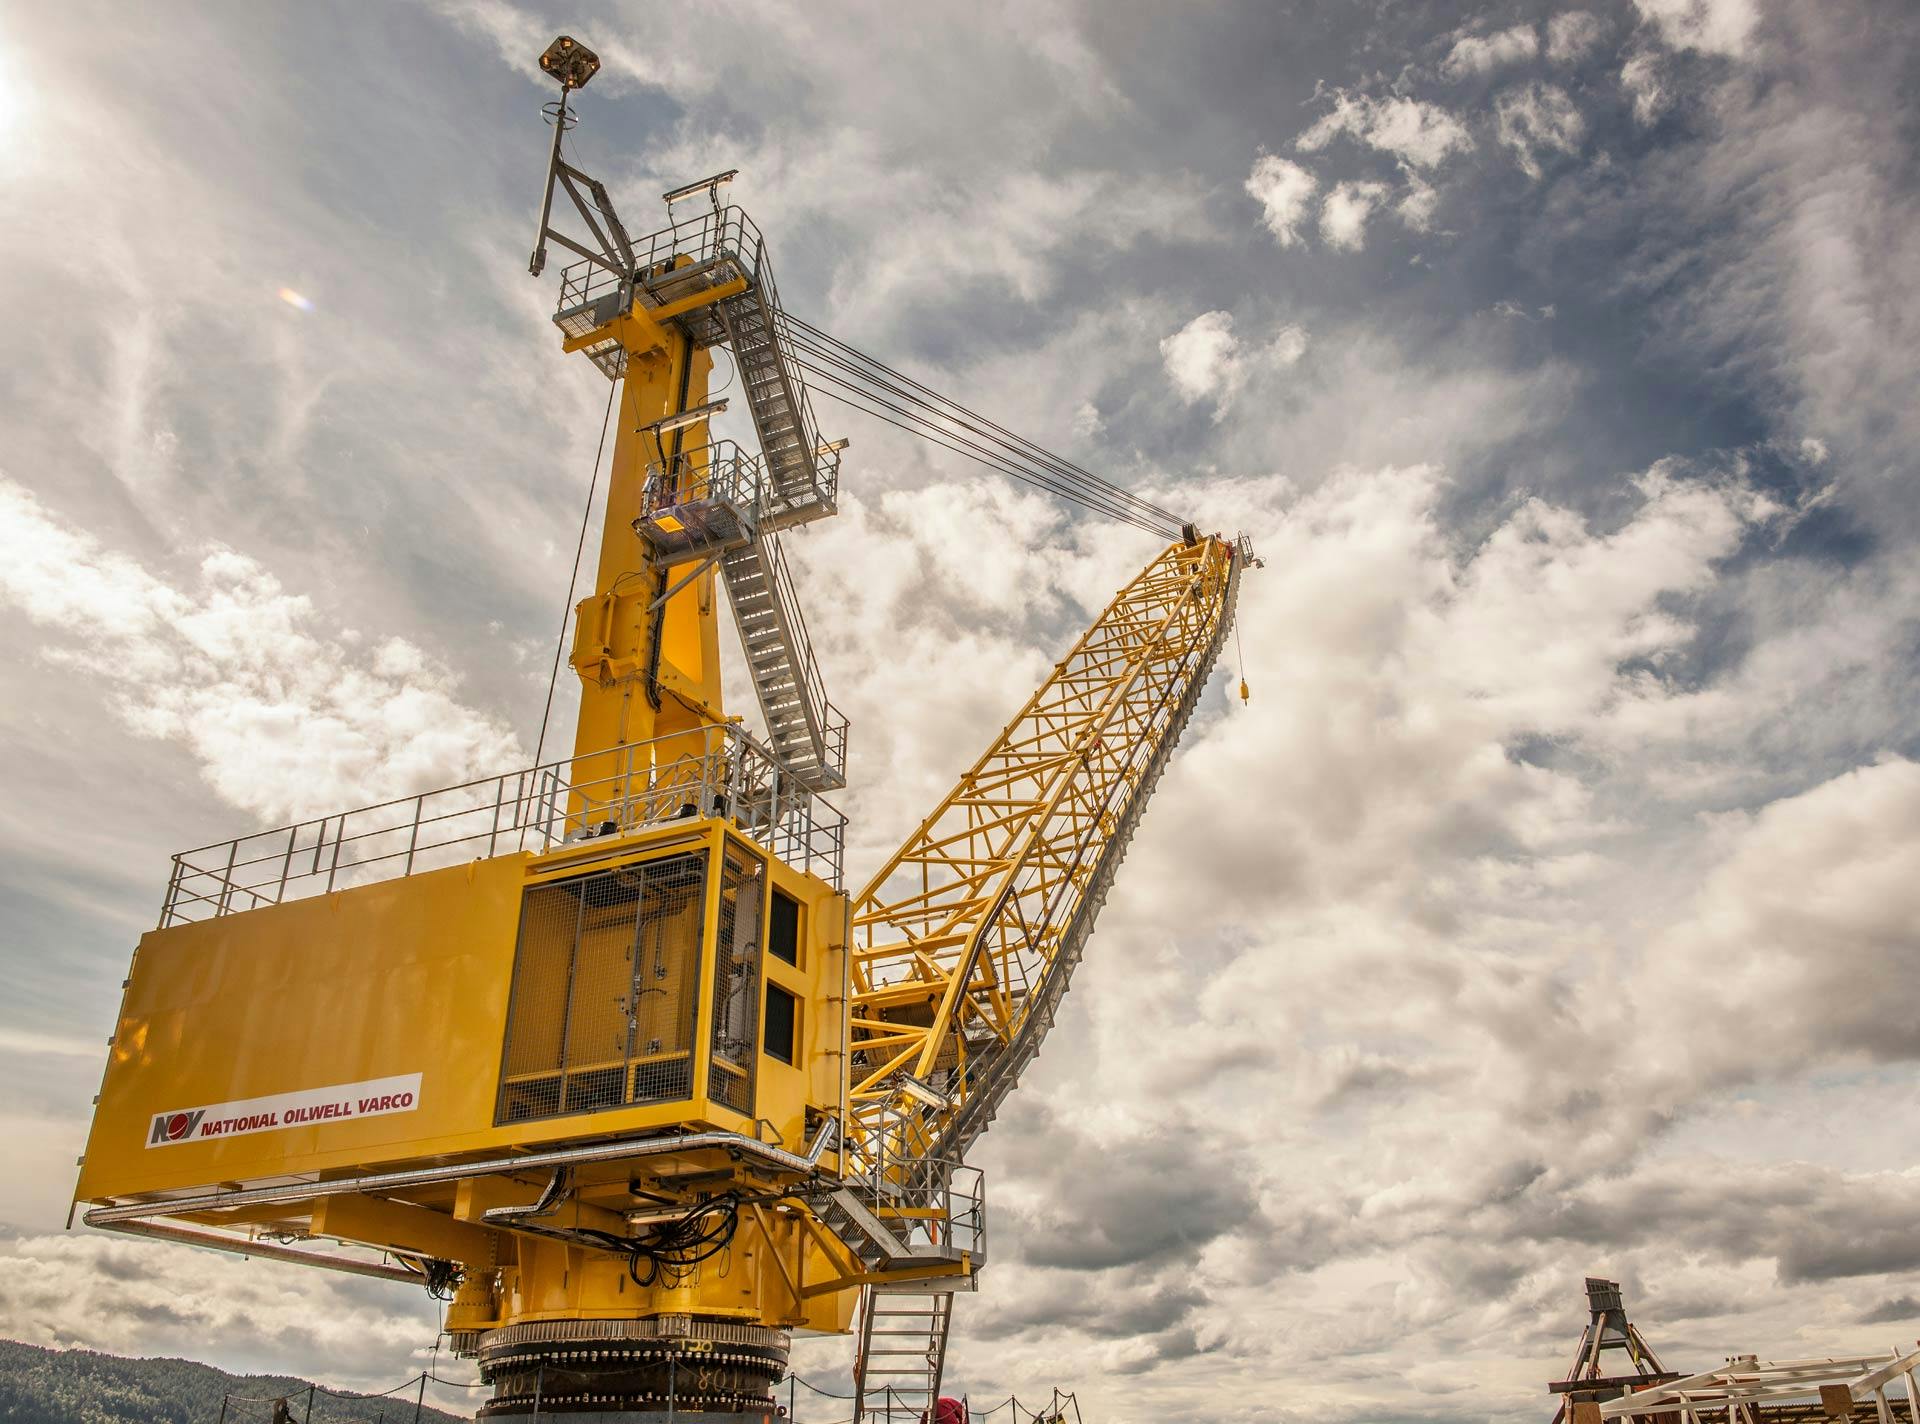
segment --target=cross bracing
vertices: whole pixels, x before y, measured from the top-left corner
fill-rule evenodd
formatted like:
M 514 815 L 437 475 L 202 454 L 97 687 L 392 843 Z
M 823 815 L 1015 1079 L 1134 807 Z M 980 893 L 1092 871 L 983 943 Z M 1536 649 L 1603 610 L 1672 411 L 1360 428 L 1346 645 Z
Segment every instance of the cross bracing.
M 1229 545 L 1211 539 L 1173 544 L 1121 592 L 990 747 L 854 902 L 851 1113 L 855 1152 L 870 1163 L 919 1157 L 960 1160 L 1038 1048 L 1135 822 L 1219 652 L 1230 624 L 1239 570 Z

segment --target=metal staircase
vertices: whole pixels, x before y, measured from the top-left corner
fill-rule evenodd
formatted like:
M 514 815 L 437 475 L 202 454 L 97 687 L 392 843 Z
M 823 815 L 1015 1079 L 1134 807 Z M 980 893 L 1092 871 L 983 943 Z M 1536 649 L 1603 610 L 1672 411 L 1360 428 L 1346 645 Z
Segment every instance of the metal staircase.
M 638 266 L 633 295 L 642 308 L 660 308 L 737 281 L 745 284 L 742 291 L 671 318 L 701 348 L 725 344 L 734 356 L 768 474 L 766 517 L 774 528 L 834 513 L 837 485 L 837 453 L 823 446 L 806 388 L 778 336 L 780 300 L 760 232 L 738 207 L 726 206 L 698 212 L 634 244 Z M 578 291 L 564 290 L 558 321 L 572 316 L 571 334 L 580 334 L 586 320 L 606 321 L 616 308 L 591 305 L 607 278 L 590 272 L 581 275 Z
M 832 497 L 825 492 L 817 463 L 822 457 L 821 442 L 804 388 L 787 360 L 775 331 L 776 296 L 764 264 L 758 278 L 744 293 L 718 304 L 768 470 L 768 510 L 778 513 L 821 504 Z
M 799 782 L 813 791 L 844 787 L 847 718 L 827 700 L 783 553 L 771 532 L 760 532 L 748 543 L 729 549 L 719 560 L 774 755 Z
M 745 458 L 726 441 L 705 448 L 683 468 L 650 471 L 648 504 L 637 525 L 662 564 L 690 557 L 719 557 L 774 755 L 798 783 L 816 792 L 844 787 L 847 719 L 827 700 L 785 560 L 772 534 L 835 513 L 840 445 L 823 445 L 805 387 L 779 339 L 779 297 L 759 231 L 737 207 L 715 205 L 634 243 L 631 298 L 640 308 L 662 309 L 732 285 L 741 290 L 670 317 L 698 347 L 729 346 L 761 449 L 758 457 Z M 589 263 L 568 271 L 556 320 L 572 335 L 585 334 L 616 314 L 629 289 Z
M 979 1170 L 928 1157 L 890 1155 L 889 1139 L 878 1139 L 879 1153 L 861 1153 L 854 1158 L 855 1176 L 813 1203 L 817 1218 L 854 1254 L 864 1275 L 894 1277 L 869 1282 L 862 1287 L 858 1349 L 855 1364 L 855 1424 L 930 1424 L 939 1394 L 955 1291 L 972 1290 L 985 1259 L 984 1179 Z
M 942 1381 L 953 1301 L 953 1291 L 931 1291 L 905 1284 L 867 1286 L 862 1292 L 860 1333 L 855 1371 L 856 1396 L 852 1424 L 932 1424 Z

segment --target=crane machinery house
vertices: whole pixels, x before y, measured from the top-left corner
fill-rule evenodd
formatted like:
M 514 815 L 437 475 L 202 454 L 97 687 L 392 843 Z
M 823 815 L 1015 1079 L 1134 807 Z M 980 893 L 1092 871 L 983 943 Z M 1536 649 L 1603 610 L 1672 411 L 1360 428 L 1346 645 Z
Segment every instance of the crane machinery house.
M 818 429 L 809 382 L 870 413 L 910 408 L 930 431 L 997 429 L 784 311 L 761 235 L 715 177 L 669 194 L 664 227 L 632 237 L 603 187 L 561 155 L 573 97 L 599 67 L 588 47 L 562 36 L 540 61 L 561 86 L 532 272 L 554 246 L 568 253 L 554 316 L 562 344 L 607 380 L 613 444 L 595 589 L 576 608 L 570 661 L 582 690 L 572 756 L 178 854 L 158 921 L 135 952 L 75 1197 L 89 1225 L 420 1285 L 447 1300 L 446 1329 L 491 1386 L 481 1416 L 636 1420 L 662 1409 L 714 1418 L 765 1418 L 795 1330 L 859 1332 L 857 1417 L 920 1420 L 937 1402 L 953 1292 L 973 1289 L 986 1257 L 983 1191 L 965 1156 L 1042 1042 L 1134 825 L 1221 649 L 1249 552 L 1011 436 L 964 453 L 1160 536 L 1165 543 L 895 855 L 851 898 L 843 885 L 847 720 L 826 696 L 780 536 L 835 512 L 842 448 Z M 708 375 L 716 347 L 731 351 L 756 448 L 712 438 Z M 727 716 L 719 652 L 723 601 L 741 638 L 764 737 Z

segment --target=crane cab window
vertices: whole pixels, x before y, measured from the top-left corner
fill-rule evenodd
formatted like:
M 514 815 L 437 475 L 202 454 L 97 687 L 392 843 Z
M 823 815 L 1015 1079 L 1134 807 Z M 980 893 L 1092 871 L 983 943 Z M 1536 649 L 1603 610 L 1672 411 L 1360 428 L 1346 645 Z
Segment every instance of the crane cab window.
M 767 1056 L 791 1065 L 796 1063 L 799 1032 L 799 1003 L 794 995 L 777 985 L 770 983 L 767 988 L 763 1046 Z
M 799 962 L 800 906 L 798 902 L 778 889 L 773 889 L 771 896 L 767 941 L 768 953 L 786 964 L 797 967 Z

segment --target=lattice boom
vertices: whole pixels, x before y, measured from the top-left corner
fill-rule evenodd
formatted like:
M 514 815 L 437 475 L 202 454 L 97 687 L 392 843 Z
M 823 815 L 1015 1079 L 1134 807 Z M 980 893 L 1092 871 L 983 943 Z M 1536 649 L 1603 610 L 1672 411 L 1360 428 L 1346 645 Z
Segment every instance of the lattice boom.
M 1037 1049 L 1135 820 L 1207 677 L 1230 625 L 1239 572 L 1232 546 L 1216 538 L 1170 546 L 1118 596 L 988 750 L 854 902 L 852 1103 L 857 1152 L 871 1164 L 934 1155 L 956 1160 L 985 1126 L 999 1100 Z

